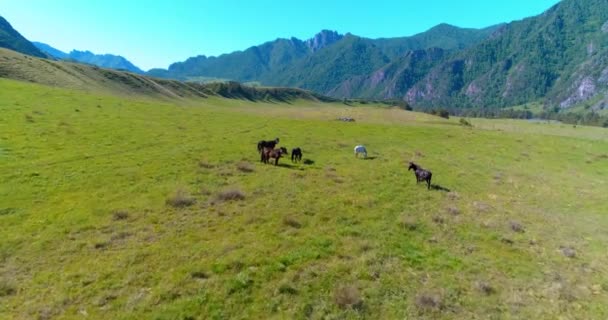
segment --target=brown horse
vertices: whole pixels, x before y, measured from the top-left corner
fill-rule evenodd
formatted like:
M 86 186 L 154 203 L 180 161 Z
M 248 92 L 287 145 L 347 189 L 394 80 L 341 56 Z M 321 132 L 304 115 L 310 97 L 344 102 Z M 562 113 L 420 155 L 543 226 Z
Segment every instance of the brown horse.
M 427 183 L 427 188 L 430 189 L 431 187 L 431 183 L 432 173 L 429 171 L 424 169 L 420 166 L 412 162 L 409 162 L 409 164 L 408 171 L 413 169 L 416 177 L 417 183 L 424 181 Z
M 262 159 L 264 163 L 269 163 L 270 158 L 276 159 L 275 160 L 275 165 L 278 165 L 279 160 L 283 155 L 287 155 L 289 154 L 286 148 L 285 147 L 281 147 L 278 149 L 264 148 L 262 152 Z

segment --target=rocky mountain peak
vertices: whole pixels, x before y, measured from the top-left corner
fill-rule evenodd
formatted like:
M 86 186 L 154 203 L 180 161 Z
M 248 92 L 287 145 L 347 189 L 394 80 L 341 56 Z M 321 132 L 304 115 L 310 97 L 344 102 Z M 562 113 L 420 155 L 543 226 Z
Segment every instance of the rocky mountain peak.
M 312 38 L 307 40 L 306 45 L 314 52 L 325 47 L 330 45 L 342 39 L 344 36 L 335 31 L 327 30 L 323 30 L 317 34 Z

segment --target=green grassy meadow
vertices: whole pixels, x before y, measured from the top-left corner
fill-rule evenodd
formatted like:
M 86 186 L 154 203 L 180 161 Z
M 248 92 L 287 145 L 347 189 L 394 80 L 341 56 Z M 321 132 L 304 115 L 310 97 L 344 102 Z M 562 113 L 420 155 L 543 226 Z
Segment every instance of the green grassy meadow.
M 458 126 L 458 121 L 378 106 L 350 106 L 303 101 L 288 103 L 254 102 L 213 97 L 197 100 L 159 100 L 71 90 L 0 79 L 0 319 L 608 319 L 608 129 L 517 121 L 472 119 L 473 128 Z M 280 167 L 261 164 L 255 147 L 258 140 L 280 137 L 282 146 L 303 148 L 306 164 L 282 159 Z M 432 171 L 435 190 L 427 191 L 406 168 L 411 159 Z M 352 148 L 365 143 L 371 160 L 355 159 Z M 333 119 L 352 115 L 358 121 L 346 124 Z

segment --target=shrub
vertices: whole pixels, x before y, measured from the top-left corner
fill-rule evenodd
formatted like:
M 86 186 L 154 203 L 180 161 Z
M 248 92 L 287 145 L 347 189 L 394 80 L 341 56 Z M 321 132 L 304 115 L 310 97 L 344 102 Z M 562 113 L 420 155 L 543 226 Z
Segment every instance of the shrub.
M 237 168 L 239 171 L 247 173 L 254 172 L 254 168 L 252 164 L 248 162 L 240 162 L 237 164 Z
M 298 229 L 302 227 L 302 224 L 297 220 L 293 217 L 286 217 L 283 219 L 283 223 L 288 226 Z
M 195 271 L 190 274 L 192 278 L 197 279 L 208 279 L 209 277 L 209 276 L 206 272 L 202 271 Z
M 443 308 L 442 298 L 438 295 L 430 294 L 423 293 L 425 294 L 420 294 L 416 296 L 415 300 L 415 304 L 419 309 L 427 311 L 435 311 Z
M 123 220 L 127 219 L 129 215 L 128 211 L 124 210 L 115 210 L 112 214 L 112 216 L 113 220 L 117 221 L 119 220 Z
M 237 189 L 229 189 L 231 190 L 226 190 L 221 192 L 216 196 L 216 200 L 219 201 L 223 202 L 228 201 L 238 201 L 243 200 L 246 198 L 245 194 L 241 191 Z
M 337 305 L 341 308 L 352 308 L 357 309 L 362 307 L 363 303 L 359 290 L 354 286 L 350 285 L 348 286 L 343 286 L 338 288 L 334 293 L 334 300 Z
M 564 255 L 565 256 L 569 258 L 575 258 L 576 256 L 576 251 L 574 248 L 570 247 L 566 247 L 562 246 L 560 249 Z
M 297 289 L 296 289 L 291 286 L 287 284 L 283 284 L 278 288 L 278 292 L 282 294 L 295 295 L 298 293 Z
M 13 295 L 15 294 L 17 290 L 16 289 L 14 285 L 6 281 L 2 280 L 0 280 L 0 297 L 3 297 Z
M 478 281 L 476 284 L 476 288 L 481 292 L 486 295 L 490 295 L 494 293 L 495 293 L 495 289 L 488 283 L 484 281 Z
M 456 207 L 449 207 L 446 209 L 448 213 L 455 216 L 455 215 L 459 215 L 461 213 L 460 209 L 459 209 Z
M 166 200 L 166 204 L 176 208 L 182 208 L 190 206 L 191 206 L 197 201 L 185 190 L 180 188 L 175 191 L 173 195 L 172 195 Z
M 515 221 L 511 221 L 510 223 L 510 227 L 512 231 L 519 233 L 524 233 L 525 231 L 524 227 L 520 223 Z
M 199 164 L 199 167 L 207 169 L 211 169 L 215 167 L 213 164 L 211 164 L 204 160 L 200 160 L 198 164 Z

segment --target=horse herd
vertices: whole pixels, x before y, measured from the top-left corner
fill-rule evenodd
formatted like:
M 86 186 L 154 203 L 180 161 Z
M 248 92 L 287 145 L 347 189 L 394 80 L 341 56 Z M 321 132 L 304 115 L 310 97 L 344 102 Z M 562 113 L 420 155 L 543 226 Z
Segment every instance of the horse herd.
M 279 159 L 285 155 L 289 155 L 287 148 L 283 147 L 276 148 L 276 147 L 280 140 L 278 137 L 273 140 L 262 140 L 258 142 L 257 149 L 263 163 L 269 163 L 270 159 L 274 159 L 274 164 L 278 166 Z M 413 170 L 417 181 L 417 183 L 422 182 L 426 182 L 428 190 L 431 188 L 432 173 L 413 162 L 409 162 L 408 171 Z M 302 149 L 298 147 L 292 149 L 291 156 L 292 162 L 298 162 L 302 160 Z M 354 149 L 354 155 L 358 158 L 359 154 L 362 154 L 364 158 L 367 158 L 367 151 L 364 145 L 357 145 Z

